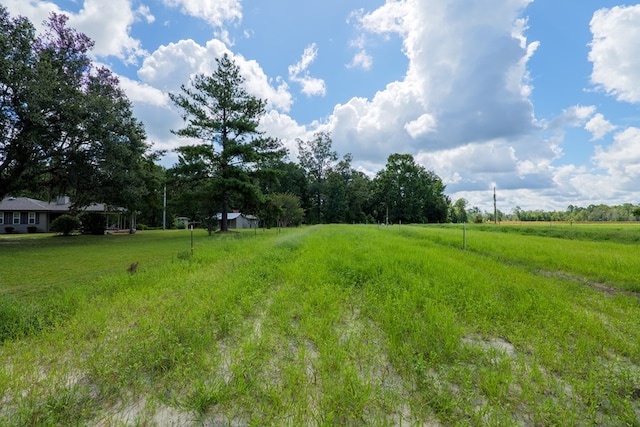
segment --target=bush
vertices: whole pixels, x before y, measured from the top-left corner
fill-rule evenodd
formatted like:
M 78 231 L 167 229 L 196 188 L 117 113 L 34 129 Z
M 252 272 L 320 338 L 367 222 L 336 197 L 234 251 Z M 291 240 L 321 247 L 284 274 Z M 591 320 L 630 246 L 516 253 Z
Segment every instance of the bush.
M 87 212 L 80 215 L 80 220 L 82 224 L 82 233 L 85 234 L 100 235 L 104 235 L 106 228 L 106 219 L 105 215 L 93 212 Z
M 5 226 L 5 232 L 6 234 L 10 234 L 14 233 L 15 229 L 15 227 L 9 226 Z
M 75 230 L 80 228 L 80 221 L 77 217 L 66 214 L 64 214 L 52 221 L 50 228 L 53 232 L 61 233 L 65 236 L 69 235 Z
M 37 231 L 37 227 L 35 226 L 28 226 L 27 228 L 27 232 L 30 233 L 36 233 Z

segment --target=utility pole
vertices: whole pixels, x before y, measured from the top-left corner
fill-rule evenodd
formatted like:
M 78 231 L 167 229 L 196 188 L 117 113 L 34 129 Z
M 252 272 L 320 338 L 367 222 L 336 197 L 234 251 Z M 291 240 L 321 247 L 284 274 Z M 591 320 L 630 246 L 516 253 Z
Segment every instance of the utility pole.
M 166 205 L 167 201 L 166 196 L 166 183 L 164 186 L 163 209 L 163 230 L 166 230 Z
M 494 185 L 494 192 L 493 196 L 494 202 L 494 224 L 498 225 L 497 224 L 497 211 L 496 194 L 496 189 Z

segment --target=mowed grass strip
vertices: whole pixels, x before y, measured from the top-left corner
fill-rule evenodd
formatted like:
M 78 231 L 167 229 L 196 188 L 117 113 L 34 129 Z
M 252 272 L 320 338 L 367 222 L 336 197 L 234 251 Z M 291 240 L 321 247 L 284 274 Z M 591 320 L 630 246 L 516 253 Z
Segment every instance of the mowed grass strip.
M 605 294 L 571 280 L 535 274 L 529 267 L 438 243 L 429 238 L 410 238 L 396 229 L 371 226 L 322 226 L 232 238 L 220 236 L 200 240 L 194 257 L 175 257 L 130 277 L 125 272 L 99 276 L 90 284 L 112 290 L 88 298 L 64 323 L 23 338 L 5 341 L 0 350 L 0 425 L 40 424 L 157 425 L 417 425 L 637 425 L 640 421 L 640 305 L 634 296 Z M 526 250 L 527 237 L 520 244 Z

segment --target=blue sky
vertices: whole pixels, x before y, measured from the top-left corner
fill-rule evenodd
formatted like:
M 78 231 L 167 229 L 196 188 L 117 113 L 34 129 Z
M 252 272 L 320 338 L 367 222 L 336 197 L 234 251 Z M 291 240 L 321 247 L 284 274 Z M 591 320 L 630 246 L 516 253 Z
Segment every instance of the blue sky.
M 95 40 L 95 61 L 109 66 L 119 77 L 154 147 L 168 150 L 192 142 L 179 139 L 169 132 L 182 126 L 179 115 L 166 94 L 177 91 L 194 73 L 211 73 L 216 58 L 227 52 L 234 57 L 246 79 L 248 91 L 268 101 L 268 110 L 260 125 L 265 132 L 282 140 L 296 160 L 296 138 L 310 139 L 315 131 L 332 131 L 334 147 L 340 155 L 352 153 L 355 167 L 372 175 L 383 166 L 391 153 L 408 153 L 442 178 L 453 201 L 461 197 L 484 210 L 492 210 L 493 186 L 498 190 L 498 208 L 509 213 L 516 205 L 526 209 L 563 209 L 570 205 L 640 203 L 640 4 L 601 0 L 562 1 L 542 0 L 330 0 L 310 2 L 291 0 L 68 0 L 2 0 L 12 15 L 23 15 L 39 26 L 51 11 L 70 15 L 70 24 Z M 162 163 L 171 166 L 176 156 L 170 152 Z

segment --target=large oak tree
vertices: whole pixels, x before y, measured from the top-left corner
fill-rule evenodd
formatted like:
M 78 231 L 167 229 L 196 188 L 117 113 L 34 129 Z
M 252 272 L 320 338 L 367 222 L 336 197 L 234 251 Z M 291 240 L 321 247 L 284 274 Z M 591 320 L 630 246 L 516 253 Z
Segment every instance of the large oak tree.
M 102 202 L 134 210 L 146 189 L 140 174 L 143 165 L 153 160 L 153 155 L 149 155 L 143 125 L 133 117 L 130 101 L 119 87 L 117 78 L 106 68 L 94 66 L 89 54 L 94 43 L 85 35 L 67 27 L 67 16 L 52 13 L 46 24 L 46 32 L 38 37 L 33 26 L 27 19 L 21 17 L 12 19 L 5 8 L 0 5 L 0 198 L 13 194 L 31 194 L 46 195 L 51 198 L 64 194 L 70 195 L 77 208 L 95 202 Z

